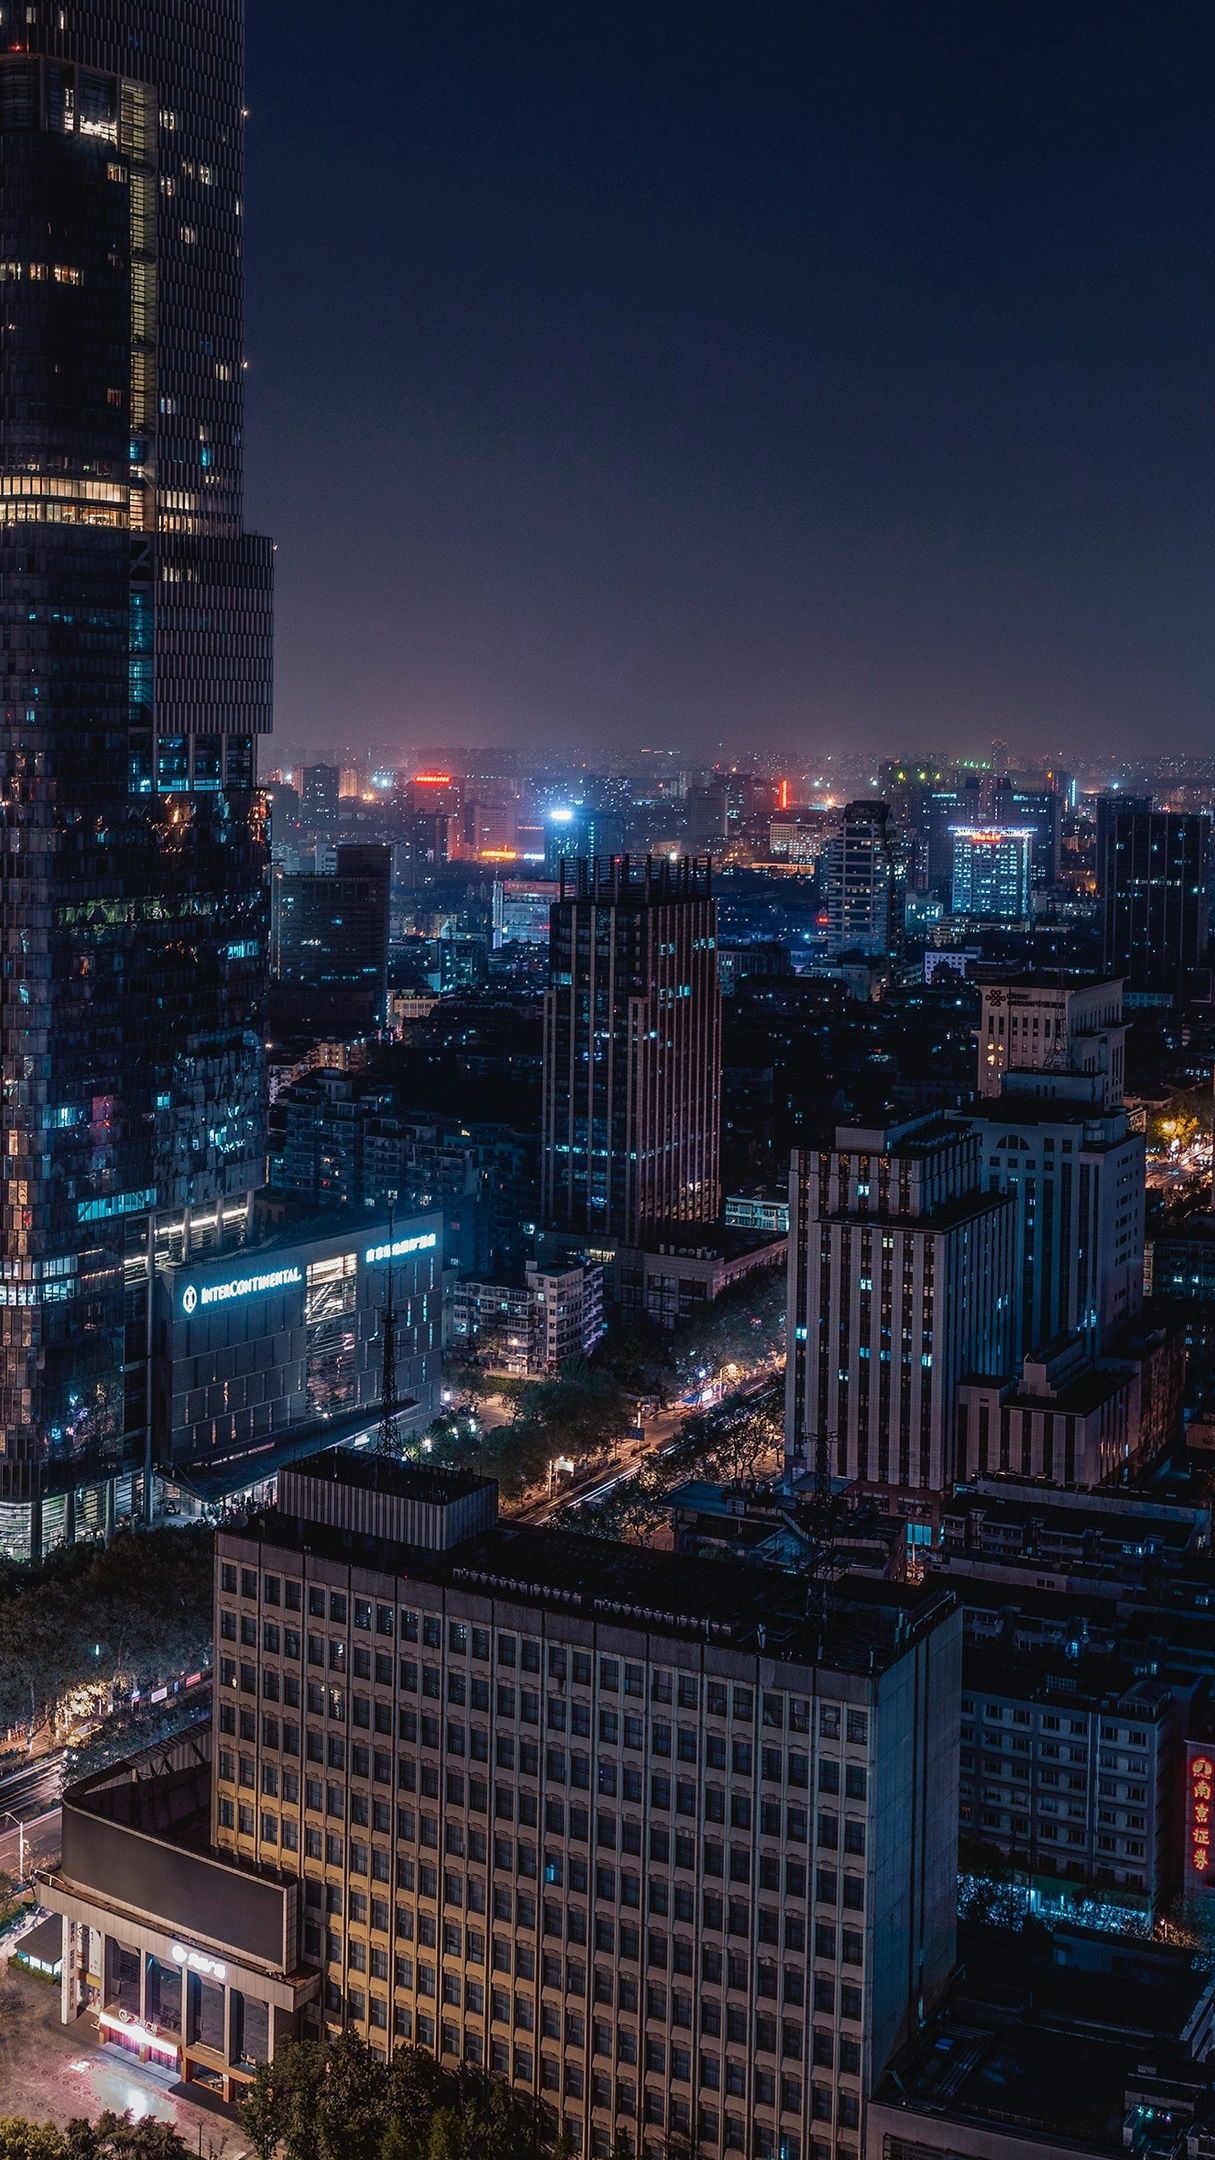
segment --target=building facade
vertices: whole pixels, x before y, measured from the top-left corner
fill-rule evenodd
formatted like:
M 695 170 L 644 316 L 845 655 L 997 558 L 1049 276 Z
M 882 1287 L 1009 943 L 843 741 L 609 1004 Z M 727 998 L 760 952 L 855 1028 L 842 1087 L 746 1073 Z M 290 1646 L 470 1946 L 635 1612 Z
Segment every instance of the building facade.
M 951 911 L 954 915 L 992 921 L 1025 922 L 1030 918 L 1031 858 L 1035 835 L 1030 827 L 960 825 L 953 828 Z
M 303 1234 L 287 1235 L 231 1253 L 161 1265 L 155 1282 L 154 1433 L 157 1465 L 164 1477 L 205 1492 L 242 1489 L 275 1471 L 281 1456 L 375 1421 L 382 1402 L 385 1314 L 392 1271 L 399 1434 L 403 1437 L 428 1425 L 438 1409 L 443 1314 L 442 1219 L 436 1215 L 388 1218 L 336 1216 Z
M 971 1374 L 1006 1370 L 1013 1318 L 1013 1211 L 1007 1198 L 983 1185 L 978 1142 L 961 1120 L 930 1116 L 885 1129 L 838 1129 L 832 1150 L 794 1152 L 790 1182 L 789 1349 L 786 1378 L 786 1469 L 794 1480 L 817 1474 L 929 1496 L 948 1490 L 956 1474 L 956 1410 L 958 1385 Z
M 655 1223 L 712 1221 L 720 1208 L 721 997 L 717 960 L 717 912 L 708 860 L 563 860 L 551 921 L 549 989 L 546 993 L 543 1092 L 542 1215 L 551 1228 L 587 1237 L 593 1246 L 612 1239 L 638 1246 Z
M 553 1376 L 572 1361 L 591 1357 L 604 1331 L 603 1267 L 589 1263 L 562 1267 L 528 1265 L 523 1284 L 488 1282 L 461 1278 L 453 1289 L 451 1336 L 457 1355 L 475 1356 L 491 1368 L 513 1375 Z
M 1112 804 L 1100 821 L 1097 874 L 1104 919 L 1104 966 L 1106 973 L 1122 977 L 1129 994 L 1183 1005 L 1193 992 L 1195 972 L 1205 958 L 1208 939 L 1208 886 L 1210 870 L 1210 819 L 1197 814 L 1173 813 L 1141 805 L 1125 808 Z
M 1145 1206 L 1145 1136 L 1131 1130 L 1125 1110 L 1101 1111 L 1063 1096 L 1066 1080 L 1058 1079 L 1059 1094 L 1041 1094 L 1032 1076 L 1022 1086 L 1013 1078 L 973 1121 L 986 1188 L 1009 1196 L 1014 1218 L 1013 1362 L 1057 1337 L 1080 1333 L 1093 1351 L 1105 1351 L 1135 1321 L 1142 1307 Z
M 337 846 L 334 874 L 290 875 L 276 870 L 271 883 L 271 969 L 281 1025 L 298 1027 L 347 1025 L 352 1030 L 382 1027 L 386 1021 L 392 850 L 385 845 L 351 843 Z
M 833 1597 L 814 1621 L 780 1572 L 717 1561 L 707 1565 L 551 1532 L 495 1528 L 493 1486 L 338 1455 L 282 1473 L 279 1511 L 217 1535 L 215 1624 L 217 1659 L 209 1853 L 217 1865 L 298 1888 L 297 1944 L 272 1946 L 278 1972 L 298 1972 L 293 2030 L 354 2029 L 381 2055 L 406 2040 L 535 2095 L 577 2152 L 606 2155 L 621 2132 L 634 2144 L 682 2139 L 713 2159 L 738 2152 L 810 2160 L 821 2139 L 843 2160 L 863 2151 L 866 2094 L 943 1988 L 953 1963 L 960 1632 L 952 1597 L 876 1582 Z M 113 1981 L 82 1968 L 80 1928 L 116 1944 L 108 1966 L 146 1988 L 142 1958 L 163 1956 L 128 1885 L 114 1885 L 108 1853 L 65 1840 L 64 1863 L 40 1894 L 69 1924 L 63 2016 L 112 2015 Z M 170 1919 L 185 1953 L 247 1973 L 251 1958 L 203 1899 Z M 248 2077 L 220 2002 L 187 2064 L 236 2093 Z M 285 2026 L 267 2020 L 263 2043 L 273 2050 Z
M 1096 1082 L 1092 1097 L 1097 1108 L 1107 1111 L 1123 1107 L 1125 1080 L 1125 1028 L 1120 980 L 1072 980 L 1024 976 L 982 985 L 978 1064 L 978 1092 L 983 1098 L 1000 1096 L 1007 1074 L 1035 1073 L 1041 1090 L 1049 1090 L 1051 1076 L 1082 1074 Z
M 889 956 L 897 940 L 894 840 L 889 827 L 889 808 L 884 802 L 860 800 L 845 805 L 840 831 L 829 840 L 823 854 L 823 887 L 828 920 L 827 951 L 832 956 L 851 951 L 878 957 Z
M 6 659 L 0 714 L 3 775 L 0 1048 L 8 1092 L 0 1247 L 0 1506 L 24 1510 L 26 1543 L 38 1550 L 43 1499 L 146 1467 L 149 1252 L 161 1213 L 215 1208 L 261 1184 L 264 1153 L 262 1018 L 267 932 L 265 816 L 255 788 L 255 742 L 271 725 L 271 547 L 242 524 L 242 300 L 243 25 L 241 0 L 89 0 L 67 10 L 31 7 L 0 58 L 0 252 L 6 291 L 0 346 L 0 627 Z

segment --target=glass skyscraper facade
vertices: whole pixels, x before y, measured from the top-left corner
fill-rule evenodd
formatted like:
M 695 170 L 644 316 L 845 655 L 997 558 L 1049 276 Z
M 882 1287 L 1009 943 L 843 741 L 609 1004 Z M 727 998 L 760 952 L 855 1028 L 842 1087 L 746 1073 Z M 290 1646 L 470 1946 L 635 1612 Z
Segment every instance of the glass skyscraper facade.
M 157 1238 L 197 1213 L 217 1218 L 263 1181 L 262 1019 L 267 943 L 266 835 L 255 779 L 256 738 L 272 724 L 272 546 L 242 530 L 242 260 L 243 8 L 239 0 L 32 0 L 0 25 L 0 736 L 0 1043 L 5 1108 L 0 1303 L 0 1541 L 14 1542 L 14 1513 L 28 1511 L 37 1543 L 41 1508 L 142 1461 L 147 1429 L 148 1258 Z

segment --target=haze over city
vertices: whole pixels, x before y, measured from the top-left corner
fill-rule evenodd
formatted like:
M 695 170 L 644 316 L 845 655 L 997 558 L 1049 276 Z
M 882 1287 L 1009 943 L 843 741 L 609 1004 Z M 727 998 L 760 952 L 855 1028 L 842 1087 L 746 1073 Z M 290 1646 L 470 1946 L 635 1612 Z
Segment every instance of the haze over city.
M 305 0 L 284 25 L 270 8 L 250 15 L 249 466 L 255 519 L 278 538 L 278 730 L 289 758 L 387 739 L 693 752 L 895 750 L 912 740 L 975 756 L 995 734 L 1051 755 L 1129 754 L 1144 736 L 1174 750 L 1210 733 L 1212 543 L 1210 82 L 1215 23 L 1202 5 L 987 4 L 668 7 L 364 9 L 343 16 Z

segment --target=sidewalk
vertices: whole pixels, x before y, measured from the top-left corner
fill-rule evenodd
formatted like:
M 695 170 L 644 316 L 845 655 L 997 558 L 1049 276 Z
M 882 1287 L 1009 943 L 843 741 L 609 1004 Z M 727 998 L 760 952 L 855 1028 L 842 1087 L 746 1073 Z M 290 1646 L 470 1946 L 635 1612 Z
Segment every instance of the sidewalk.
M 94 2120 L 106 2110 L 170 2122 L 189 2147 L 208 2160 L 248 2160 L 248 2143 L 237 2123 L 170 2090 L 136 2060 L 113 2047 L 98 2048 L 88 2013 L 69 2028 L 59 2022 L 59 1988 L 11 1966 L 0 1977 L 0 2112 L 65 2127 L 73 2117 Z

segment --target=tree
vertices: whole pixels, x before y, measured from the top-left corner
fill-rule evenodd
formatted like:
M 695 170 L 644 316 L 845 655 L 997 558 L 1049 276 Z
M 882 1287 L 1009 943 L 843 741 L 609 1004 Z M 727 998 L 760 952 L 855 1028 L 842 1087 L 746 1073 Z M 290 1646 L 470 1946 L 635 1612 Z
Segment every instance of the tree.
M 259 2062 L 251 2083 L 237 2103 L 238 2117 L 253 2149 L 255 2160 L 273 2160 L 282 2138 L 283 2124 L 283 2106 L 276 2065 Z
M 321 2160 L 376 2160 L 387 2118 L 388 2081 L 385 2067 L 353 2030 L 346 2030 L 332 2043 L 319 2089 L 318 2106 L 319 2149 Z
M 284 2043 L 277 2051 L 272 2065 L 281 2109 L 279 2135 L 289 2160 L 322 2160 L 318 2116 L 321 2087 L 326 2069 L 328 2049 L 324 2042 L 295 2038 Z
M 37 2125 L 23 2118 L 5 2117 L 0 2119 L 0 2160 L 66 2160 L 67 2148 L 61 2133 L 50 2125 Z

